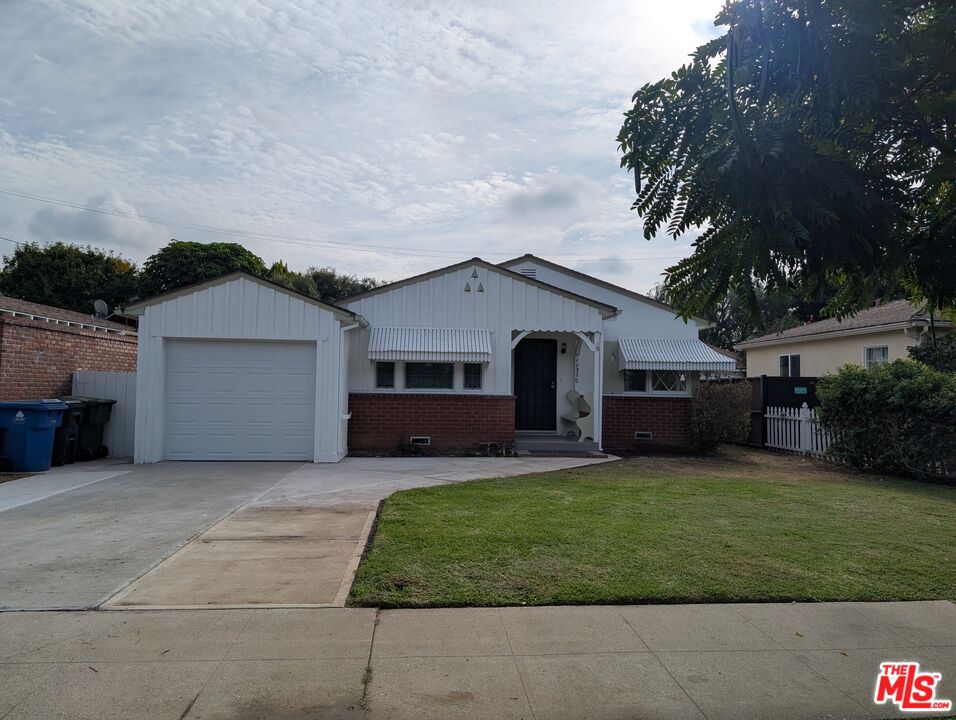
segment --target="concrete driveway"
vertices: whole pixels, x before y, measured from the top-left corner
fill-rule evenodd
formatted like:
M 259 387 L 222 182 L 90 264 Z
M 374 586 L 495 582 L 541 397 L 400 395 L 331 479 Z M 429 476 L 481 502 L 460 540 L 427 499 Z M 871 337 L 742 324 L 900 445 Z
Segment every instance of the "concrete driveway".
M 307 607 L 343 605 L 379 500 L 398 489 L 572 467 L 597 461 L 577 458 L 350 458 L 334 466 L 293 463 L 164 463 L 142 466 L 105 461 L 75 465 L 0 485 L 0 609 L 85 609 L 104 605 L 114 608 L 213 607 Z
M 0 484 L 0 609 L 79 609 L 96 607 L 130 581 L 243 503 L 254 498 L 299 467 L 300 463 L 211 464 L 162 464 L 147 466 L 98 462 L 58 468 L 46 474 Z

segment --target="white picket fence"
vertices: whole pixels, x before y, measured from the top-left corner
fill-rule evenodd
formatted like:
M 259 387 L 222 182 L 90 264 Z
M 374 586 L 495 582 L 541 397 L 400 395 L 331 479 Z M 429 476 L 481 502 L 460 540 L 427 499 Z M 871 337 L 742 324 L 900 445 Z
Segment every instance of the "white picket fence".
M 136 372 L 112 372 L 78 371 L 73 374 L 73 394 L 77 395 L 116 400 L 116 404 L 112 408 L 110 419 L 104 429 L 104 444 L 108 447 L 110 456 L 125 457 L 133 455 Z
M 801 408 L 775 407 L 768 407 L 765 412 L 766 426 L 766 445 L 772 448 L 813 455 L 825 455 L 831 442 L 831 436 L 822 426 L 817 417 L 815 410 L 809 408 L 804 402 Z

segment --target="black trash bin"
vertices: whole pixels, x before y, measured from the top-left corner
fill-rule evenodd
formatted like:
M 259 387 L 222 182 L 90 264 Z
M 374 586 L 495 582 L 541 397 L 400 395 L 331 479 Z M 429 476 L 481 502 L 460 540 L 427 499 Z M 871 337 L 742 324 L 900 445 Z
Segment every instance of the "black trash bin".
M 67 406 L 60 426 L 55 429 L 53 441 L 51 466 L 60 466 L 73 463 L 77 455 L 79 429 L 85 413 L 85 403 L 81 400 L 74 398 L 61 399 Z
M 68 396 L 61 399 L 65 402 L 70 401 L 81 401 L 84 407 L 83 417 L 78 432 L 76 456 L 78 460 L 84 461 L 108 456 L 108 449 L 103 443 L 104 428 L 110 417 L 112 406 L 117 402 L 113 400 L 81 396 Z

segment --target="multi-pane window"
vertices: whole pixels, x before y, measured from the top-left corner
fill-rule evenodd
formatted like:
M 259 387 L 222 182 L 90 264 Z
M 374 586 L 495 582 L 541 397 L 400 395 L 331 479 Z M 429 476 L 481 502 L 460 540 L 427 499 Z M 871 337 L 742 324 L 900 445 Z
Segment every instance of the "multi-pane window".
M 869 369 L 888 361 L 889 357 L 888 346 L 874 346 L 864 348 L 864 363 L 866 368 Z
M 478 363 L 465 363 L 463 370 L 463 385 L 464 389 L 475 390 L 481 389 L 482 385 L 482 366 Z
M 405 366 L 405 388 L 410 389 L 453 389 L 454 363 L 421 363 L 407 362 Z
M 688 389 L 688 373 L 684 371 L 658 370 L 623 370 L 624 392 L 686 393 Z
M 376 362 L 376 388 L 386 388 L 390 389 L 395 387 L 395 362 Z
M 651 374 L 651 390 L 659 392 L 686 392 L 687 388 L 687 376 L 685 372 L 668 370 L 662 371 L 654 370 Z
M 779 355 L 780 377 L 800 377 L 800 354 Z
M 626 392 L 646 392 L 646 370 L 623 370 L 624 388 Z

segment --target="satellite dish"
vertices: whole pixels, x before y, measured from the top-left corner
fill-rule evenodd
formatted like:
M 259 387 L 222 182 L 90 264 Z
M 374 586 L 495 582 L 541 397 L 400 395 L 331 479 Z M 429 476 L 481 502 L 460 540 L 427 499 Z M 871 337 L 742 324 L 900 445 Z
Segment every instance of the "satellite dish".
M 109 307 L 105 301 L 101 299 L 96 299 L 93 304 L 95 318 L 100 319 L 106 319 L 109 314 Z

